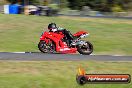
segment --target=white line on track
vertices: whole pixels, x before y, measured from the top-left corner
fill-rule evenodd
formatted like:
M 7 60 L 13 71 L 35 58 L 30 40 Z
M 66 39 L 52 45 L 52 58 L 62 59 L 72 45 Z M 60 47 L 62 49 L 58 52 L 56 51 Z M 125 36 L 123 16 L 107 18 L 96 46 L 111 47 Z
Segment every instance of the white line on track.
M 37 52 L 7 52 L 7 53 L 19 53 L 20 55 L 21 53 L 37 53 Z M 94 54 L 94 53 L 90 54 L 91 56 L 100 55 L 100 54 Z M 118 54 L 116 55 L 116 54 L 115 55 L 109 55 L 109 56 L 123 56 L 123 55 L 119 55 Z M 39 52 L 38 52 L 39 53 Z M 125 56 L 125 55 L 124 55 Z
M 25 52 L 8 52 L 11 53 L 27 53 Z
M 122 55 L 111 55 L 114 56 L 124 56 Z

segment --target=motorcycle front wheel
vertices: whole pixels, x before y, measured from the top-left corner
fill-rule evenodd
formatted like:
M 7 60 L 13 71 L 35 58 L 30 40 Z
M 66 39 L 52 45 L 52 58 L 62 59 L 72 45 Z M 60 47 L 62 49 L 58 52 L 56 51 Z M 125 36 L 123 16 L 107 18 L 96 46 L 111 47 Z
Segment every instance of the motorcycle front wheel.
M 39 50 L 44 53 L 55 53 L 55 45 L 51 40 L 50 42 L 46 44 L 46 42 L 44 41 L 40 41 L 38 45 Z
M 90 55 L 93 51 L 93 45 L 88 41 L 86 41 L 85 44 L 79 44 L 77 47 L 78 52 L 81 54 L 86 55 Z

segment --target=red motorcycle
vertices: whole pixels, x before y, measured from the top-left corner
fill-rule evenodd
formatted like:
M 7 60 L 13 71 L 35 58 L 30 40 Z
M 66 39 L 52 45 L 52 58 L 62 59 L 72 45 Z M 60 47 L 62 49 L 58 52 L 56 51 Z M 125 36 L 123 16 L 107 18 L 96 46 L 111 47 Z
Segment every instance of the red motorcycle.
M 41 35 L 39 44 L 38 45 L 39 50 L 44 53 L 66 53 L 64 54 L 69 53 L 76 53 L 77 50 L 80 54 L 89 55 L 93 52 L 93 45 L 88 41 L 80 40 L 80 39 L 85 37 L 89 35 L 90 34 L 84 31 L 80 31 L 74 34 L 72 35 L 78 39 L 75 40 L 75 44 L 73 45 L 67 44 L 64 40 L 64 34 L 60 32 L 59 33 L 49 32 L 45 32 Z

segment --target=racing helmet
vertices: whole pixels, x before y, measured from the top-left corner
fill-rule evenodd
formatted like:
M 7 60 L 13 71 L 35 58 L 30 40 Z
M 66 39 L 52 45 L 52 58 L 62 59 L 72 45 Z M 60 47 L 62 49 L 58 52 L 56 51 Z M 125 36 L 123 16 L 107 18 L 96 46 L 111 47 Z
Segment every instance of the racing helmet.
M 53 32 L 57 31 L 57 28 L 55 23 L 50 23 L 48 26 L 48 30 Z

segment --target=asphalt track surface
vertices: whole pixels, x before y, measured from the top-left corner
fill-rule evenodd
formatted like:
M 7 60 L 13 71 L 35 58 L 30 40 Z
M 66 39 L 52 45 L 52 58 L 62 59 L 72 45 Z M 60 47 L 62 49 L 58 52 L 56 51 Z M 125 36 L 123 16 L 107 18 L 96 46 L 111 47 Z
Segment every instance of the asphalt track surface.
M 88 60 L 103 61 L 132 61 L 132 56 L 119 56 L 103 55 L 88 55 L 72 54 L 50 54 L 38 53 L 40 52 L 36 53 L 10 53 L 4 52 L 2 53 L 1 51 L 0 56 L 0 60 L 12 60 L 27 61 L 79 61 Z

